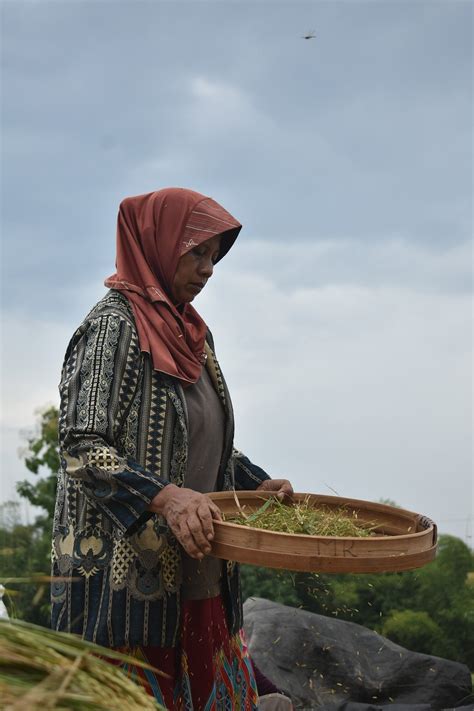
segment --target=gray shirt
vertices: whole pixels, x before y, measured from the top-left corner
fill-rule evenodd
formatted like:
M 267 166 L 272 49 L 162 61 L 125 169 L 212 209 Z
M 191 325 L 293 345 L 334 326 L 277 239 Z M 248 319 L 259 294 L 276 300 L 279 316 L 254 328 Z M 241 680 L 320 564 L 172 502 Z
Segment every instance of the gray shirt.
M 224 442 L 225 414 L 220 400 L 214 388 L 208 372 L 203 367 L 200 379 L 194 384 L 184 389 L 188 416 L 188 465 L 184 486 L 202 493 L 215 491 Z M 207 556 L 201 561 L 191 558 L 183 552 L 183 581 L 182 594 L 184 599 L 203 599 L 216 596 L 220 593 L 220 580 L 222 576 L 222 560 Z

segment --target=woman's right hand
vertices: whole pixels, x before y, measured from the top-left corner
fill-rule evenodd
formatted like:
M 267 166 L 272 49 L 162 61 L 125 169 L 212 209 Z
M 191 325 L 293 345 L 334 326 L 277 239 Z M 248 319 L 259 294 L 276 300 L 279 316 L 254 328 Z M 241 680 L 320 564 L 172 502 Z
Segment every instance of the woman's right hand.
M 222 520 L 221 512 L 214 502 L 206 495 L 187 488 L 177 486 L 173 484 L 168 484 L 152 500 L 149 507 L 150 511 L 164 516 L 171 530 L 188 555 L 197 559 L 201 559 L 211 551 L 210 541 L 214 538 L 214 532 L 213 519 Z

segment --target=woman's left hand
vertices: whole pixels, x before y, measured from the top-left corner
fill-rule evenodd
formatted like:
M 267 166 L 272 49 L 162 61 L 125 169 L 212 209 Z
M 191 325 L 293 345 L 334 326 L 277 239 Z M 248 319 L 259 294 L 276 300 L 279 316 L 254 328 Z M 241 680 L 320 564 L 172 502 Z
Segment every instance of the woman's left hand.
M 276 492 L 277 497 L 282 500 L 287 499 L 292 499 L 293 495 L 293 488 L 291 484 L 288 480 L 284 479 L 269 479 L 263 481 L 261 485 L 257 487 L 257 491 L 261 491 Z

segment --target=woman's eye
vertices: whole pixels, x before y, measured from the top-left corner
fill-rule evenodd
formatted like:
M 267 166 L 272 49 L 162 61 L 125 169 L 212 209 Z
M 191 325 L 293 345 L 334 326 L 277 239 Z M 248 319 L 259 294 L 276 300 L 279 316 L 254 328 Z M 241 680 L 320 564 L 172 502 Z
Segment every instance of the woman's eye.
M 208 250 L 199 246 L 192 249 L 192 253 L 196 256 L 201 259 L 207 257 L 209 254 Z M 211 257 L 212 264 L 213 263 L 214 264 L 218 261 L 219 257 L 219 253 L 215 254 Z

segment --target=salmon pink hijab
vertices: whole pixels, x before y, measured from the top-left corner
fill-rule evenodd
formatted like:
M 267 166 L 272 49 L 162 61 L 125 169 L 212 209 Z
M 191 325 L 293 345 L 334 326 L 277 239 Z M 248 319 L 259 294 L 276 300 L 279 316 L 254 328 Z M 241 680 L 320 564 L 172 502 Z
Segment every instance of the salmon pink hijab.
M 221 235 L 219 259 L 223 257 L 233 244 L 241 228 L 240 223 L 214 200 L 191 190 L 179 188 L 167 188 L 159 191 L 124 199 L 121 203 L 118 216 L 116 274 L 106 279 L 105 285 L 122 292 L 130 302 L 134 313 L 141 350 L 150 354 L 154 369 L 179 379 L 184 386 L 195 382 L 200 378 L 207 326 L 189 302 L 178 308 L 172 303 L 171 288 L 180 257 L 194 247 L 216 235 Z

